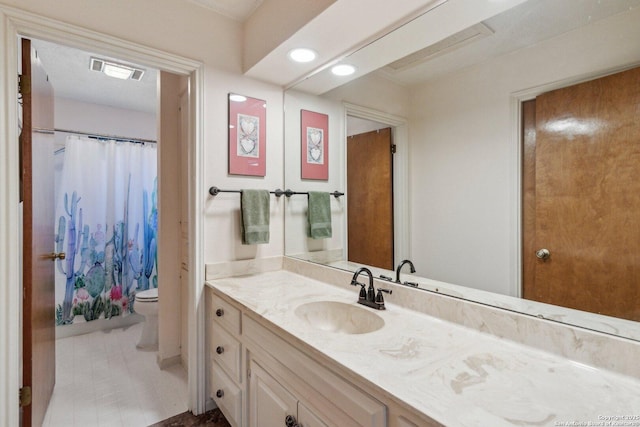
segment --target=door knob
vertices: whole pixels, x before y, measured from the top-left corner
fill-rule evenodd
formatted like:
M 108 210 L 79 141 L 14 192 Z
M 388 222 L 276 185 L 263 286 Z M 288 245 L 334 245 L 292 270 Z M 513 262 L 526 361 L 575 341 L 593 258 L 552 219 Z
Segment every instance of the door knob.
M 42 255 L 42 258 L 45 259 L 49 259 L 53 261 L 54 261 L 57 259 L 64 260 L 66 257 L 66 253 L 64 252 L 57 253 L 53 252 L 52 253 L 44 255 Z
M 548 249 L 544 248 L 543 249 L 539 249 L 536 253 L 537 258 L 538 258 L 544 261 L 550 258 L 550 252 Z

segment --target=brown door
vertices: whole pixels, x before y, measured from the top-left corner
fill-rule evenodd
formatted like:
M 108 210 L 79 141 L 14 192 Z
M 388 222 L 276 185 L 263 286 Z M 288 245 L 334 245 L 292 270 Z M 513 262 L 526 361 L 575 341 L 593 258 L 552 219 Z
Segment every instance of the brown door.
M 391 128 L 388 128 L 347 137 L 347 189 L 348 211 L 348 261 L 394 270 L 393 198 L 393 173 Z
M 23 426 L 38 426 L 42 424 L 55 382 L 54 267 L 51 257 L 54 248 L 53 145 L 53 135 L 33 132 L 33 128 L 53 129 L 53 90 L 29 40 L 22 40 L 22 79 L 28 81 L 22 84 L 23 125 L 21 133 L 23 208 L 23 387 L 31 387 L 31 403 L 22 407 Z
M 534 230 L 533 244 L 525 240 L 524 265 L 531 264 L 533 271 L 525 272 L 524 291 L 525 298 L 587 311 L 640 321 L 640 109 L 640 67 L 610 76 L 543 94 L 535 100 L 535 112 L 528 110 L 529 121 L 535 120 L 535 131 L 525 132 L 525 141 L 535 139 L 534 156 L 524 156 L 536 165 L 533 180 L 535 184 L 535 221 L 527 220 L 526 206 L 524 223 Z M 542 253 L 535 255 L 541 249 L 548 249 L 548 258 Z

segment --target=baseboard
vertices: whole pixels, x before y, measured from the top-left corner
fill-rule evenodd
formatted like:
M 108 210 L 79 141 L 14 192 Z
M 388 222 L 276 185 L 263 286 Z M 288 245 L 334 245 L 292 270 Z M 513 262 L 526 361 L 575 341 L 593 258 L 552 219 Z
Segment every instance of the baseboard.
M 158 355 L 157 358 L 157 363 L 161 370 L 163 370 L 171 366 L 182 363 L 181 356 L 179 355 L 174 356 L 163 359 Z

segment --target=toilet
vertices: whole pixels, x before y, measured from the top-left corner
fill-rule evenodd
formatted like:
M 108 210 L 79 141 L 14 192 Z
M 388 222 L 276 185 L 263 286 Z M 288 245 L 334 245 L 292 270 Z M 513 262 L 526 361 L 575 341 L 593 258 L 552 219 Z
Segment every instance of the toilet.
M 158 289 L 156 288 L 147 290 L 136 293 L 134 309 L 136 313 L 143 315 L 145 319 L 142 332 L 137 345 L 137 348 L 147 350 L 157 350 L 158 346 Z

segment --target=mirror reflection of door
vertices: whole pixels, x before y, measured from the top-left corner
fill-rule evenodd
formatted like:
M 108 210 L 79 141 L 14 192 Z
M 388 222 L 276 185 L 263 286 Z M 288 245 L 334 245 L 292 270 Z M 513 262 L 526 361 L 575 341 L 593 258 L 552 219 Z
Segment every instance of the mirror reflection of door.
M 546 93 L 523 104 L 523 296 L 528 299 L 633 320 L 640 320 L 640 173 L 640 123 L 638 119 L 640 100 L 640 67 Z
M 348 257 L 349 261 L 390 270 L 394 270 L 393 189 L 393 179 L 392 136 L 391 127 L 347 136 L 347 149 Z

